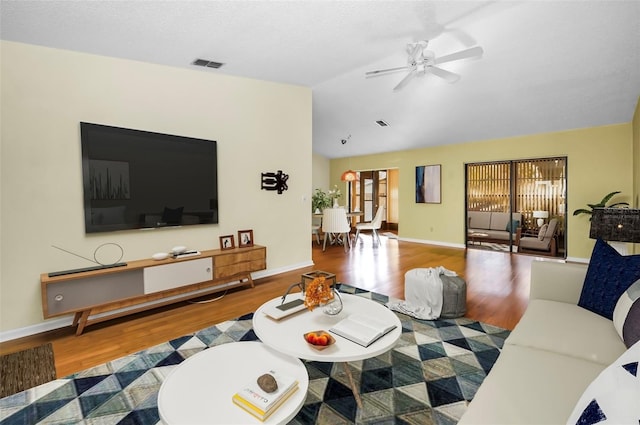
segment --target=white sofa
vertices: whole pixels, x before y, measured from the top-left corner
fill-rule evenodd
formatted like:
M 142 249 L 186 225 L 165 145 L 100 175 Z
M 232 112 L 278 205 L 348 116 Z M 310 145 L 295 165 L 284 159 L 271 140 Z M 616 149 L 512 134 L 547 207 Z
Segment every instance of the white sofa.
M 577 306 L 588 265 L 533 261 L 531 271 L 531 283 L 529 304 L 522 318 L 506 341 L 501 354 L 469 405 L 459 424 L 565 424 L 584 391 L 600 373 L 627 350 L 610 320 Z

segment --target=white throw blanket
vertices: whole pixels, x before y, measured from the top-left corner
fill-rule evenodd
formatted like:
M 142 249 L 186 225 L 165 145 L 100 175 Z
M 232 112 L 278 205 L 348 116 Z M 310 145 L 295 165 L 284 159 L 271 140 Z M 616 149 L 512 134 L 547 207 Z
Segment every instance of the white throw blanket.
M 408 276 L 411 281 L 420 280 L 419 284 L 412 284 L 412 282 L 405 282 L 405 301 L 399 300 L 389 301 L 386 306 L 392 310 L 400 312 L 422 320 L 434 320 L 439 318 L 442 311 L 443 301 L 443 284 L 440 275 L 455 276 L 458 275 L 454 272 L 441 266 L 434 268 L 423 268 L 410 270 L 405 276 L 405 280 Z

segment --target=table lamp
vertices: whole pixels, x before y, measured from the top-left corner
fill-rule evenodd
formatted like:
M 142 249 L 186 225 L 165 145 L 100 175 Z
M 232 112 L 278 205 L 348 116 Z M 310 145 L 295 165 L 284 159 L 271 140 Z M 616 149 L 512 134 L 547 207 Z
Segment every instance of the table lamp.
M 544 219 L 545 219 L 549 217 L 549 213 L 550 212 L 546 211 L 536 210 L 538 211 L 533 211 L 533 218 L 537 218 L 537 226 L 540 227 L 544 224 Z

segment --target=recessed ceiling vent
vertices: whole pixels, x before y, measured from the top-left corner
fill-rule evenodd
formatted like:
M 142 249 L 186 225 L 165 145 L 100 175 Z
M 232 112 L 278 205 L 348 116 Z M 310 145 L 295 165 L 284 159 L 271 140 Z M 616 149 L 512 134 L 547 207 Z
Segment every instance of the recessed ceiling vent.
M 389 125 L 389 124 L 382 120 L 377 120 L 376 122 L 379 126 L 384 127 L 390 126 Z
M 218 62 L 212 61 L 204 59 L 197 59 L 192 62 L 192 65 L 213 68 L 217 69 L 223 66 L 225 64 Z

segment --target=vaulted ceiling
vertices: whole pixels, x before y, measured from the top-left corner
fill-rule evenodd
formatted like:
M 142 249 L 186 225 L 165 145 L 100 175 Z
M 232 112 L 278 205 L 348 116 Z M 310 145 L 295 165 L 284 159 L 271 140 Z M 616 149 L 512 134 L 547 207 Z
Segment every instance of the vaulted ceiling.
M 313 151 L 330 158 L 351 156 L 629 122 L 640 94 L 640 1 L 174 1 L 1 1 L 0 32 L 2 39 L 178 67 L 214 74 L 228 74 L 310 87 L 313 91 Z M 429 49 L 438 57 L 479 44 L 484 50 L 483 58 L 446 63 L 441 68 L 460 74 L 461 79 L 453 85 L 430 73 L 414 79 L 400 91 L 392 91 L 405 74 L 401 72 L 367 79 L 366 71 L 403 66 L 407 63 L 406 43 L 429 39 Z M 225 63 L 220 69 L 197 67 L 191 64 L 197 57 Z M 385 128 L 376 124 L 377 119 L 389 123 Z

